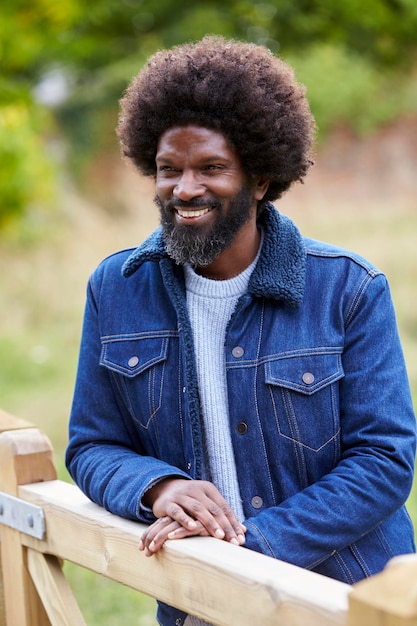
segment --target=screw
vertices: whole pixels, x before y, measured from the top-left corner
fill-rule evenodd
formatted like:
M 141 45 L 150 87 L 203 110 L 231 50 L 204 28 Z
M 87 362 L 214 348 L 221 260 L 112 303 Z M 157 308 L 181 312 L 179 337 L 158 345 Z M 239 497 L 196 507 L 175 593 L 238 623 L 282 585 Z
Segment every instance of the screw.
M 34 519 L 32 514 L 29 514 L 27 517 L 27 522 L 29 527 L 32 528 L 34 527 Z
M 0 515 L 1 517 L 4 513 L 4 508 L 3 504 L 0 504 Z

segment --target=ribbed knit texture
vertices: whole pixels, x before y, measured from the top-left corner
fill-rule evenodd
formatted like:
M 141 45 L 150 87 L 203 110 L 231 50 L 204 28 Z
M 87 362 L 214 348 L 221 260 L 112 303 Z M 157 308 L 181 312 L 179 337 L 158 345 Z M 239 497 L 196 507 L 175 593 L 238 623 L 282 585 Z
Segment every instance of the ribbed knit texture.
M 196 361 L 198 384 L 202 408 L 204 437 L 207 461 L 209 466 L 209 479 L 214 483 L 240 520 L 244 519 L 230 432 L 224 345 L 225 341 L 226 328 L 238 300 L 247 290 L 250 277 L 259 257 L 260 246 L 257 256 L 250 266 L 239 275 L 227 280 L 213 280 L 200 276 L 189 266 L 184 267 L 187 296 L 187 305 L 193 333 Z
M 224 347 L 226 328 L 239 297 L 246 292 L 250 276 L 255 266 L 256 260 L 241 274 L 229 280 L 218 281 L 205 278 L 195 273 L 190 266 L 185 266 L 185 275 L 187 295 L 187 305 L 191 322 L 195 347 L 197 374 L 204 424 L 204 438 L 210 474 L 207 478 L 213 482 L 240 520 L 244 519 L 230 432 Z M 188 614 L 184 626 L 210 626 L 208 623 Z
M 224 345 L 227 326 L 240 296 L 246 293 L 250 278 L 258 260 L 263 240 L 263 235 L 256 259 L 240 275 L 227 280 L 213 280 L 200 276 L 188 265 L 184 266 L 185 276 L 187 304 L 194 340 L 198 384 L 202 408 L 203 419 L 204 439 L 209 470 L 207 478 L 213 482 L 233 510 L 240 521 L 244 521 L 244 517 L 230 432 Z M 210 624 L 192 615 L 188 615 L 183 626 L 211 626 Z
M 255 260 L 243 273 L 229 280 L 211 280 L 197 274 L 188 265 L 185 270 L 187 297 L 187 303 L 193 334 L 195 349 L 198 385 L 202 407 L 205 445 L 209 467 L 209 479 L 214 483 L 240 520 L 244 518 L 230 433 L 224 347 L 226 328 L 239 297 L 246 292 L 249 279 L 256 262 Z

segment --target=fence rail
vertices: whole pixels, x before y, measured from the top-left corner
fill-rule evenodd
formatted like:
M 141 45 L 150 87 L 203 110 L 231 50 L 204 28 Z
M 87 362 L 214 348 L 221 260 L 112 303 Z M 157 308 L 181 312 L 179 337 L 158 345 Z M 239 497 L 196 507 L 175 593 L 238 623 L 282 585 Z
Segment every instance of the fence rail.
M 45 533 L 41 539 L 19 529 L 16 523 L 1 523 L 5 512 L 0 509 L 0 626 L 81 626 L 85 623 L 61 567 L 62 560 L 67 560 L 191 613 L 219 626 L 354 626 L 417 626 L 417 560 L 413 557 L 396 560 L 384 572 L 353 587 L 251 551 L 209 537 L 167 542 L 163 550 L 149 559 L 137 548 L 143 525 L 114 516 L 91 502 L 73 485 L 56 479 L 52 448 L 47 437 L 31 425 L 0 410 L 0 491 L 6 499 L 10 496 L 42 513 L 45 521 Z M 33 514 L 26 515 L 27 520 L 34 526 Z

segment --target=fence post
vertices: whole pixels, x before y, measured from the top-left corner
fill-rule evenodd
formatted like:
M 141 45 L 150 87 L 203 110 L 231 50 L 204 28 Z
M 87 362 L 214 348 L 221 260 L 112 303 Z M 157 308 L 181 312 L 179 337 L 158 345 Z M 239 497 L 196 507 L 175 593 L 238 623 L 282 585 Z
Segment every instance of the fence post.
M 4 587 L 3 582 L 2 565 L 1 552 L 0 555 L 0 626 L 6 626 L 5 606 L 4 599 Z M 1 545 L 1 530 L 0 532 L 0 547 Z
M 20 418 L 18 418 L 0 409 L 0 433 L 10 430 L 33 427 L 33 425 L 26 421 Z M 1 550 L 0 552 L 0 626 L 6 626 L 5 602 L 4 597 L 4 593 L 2 567 Z M 0 546 L 1 544 L 1 527 L 0 529 Z
M 381 573 L 355 584 L 349 598 L 349 615 L 348 626 L 417 626 L 417 555 L 412 554 L 393 558 Z
M 47 437 L 37 429 L 25 422 L 0 411 L 0 431 L 5 431 L 0 433 L 0 491 L 16 497 L 18 493 L 18 486 L 55 479 L 56 473 L 53 461 L 53 450 Z M 3 592 L 3 615 L 0 616 L 5 626 L 50 626 L 49 620 L 29 575 L 27 565 L 27 549 L 21 545 L 19 530 L 3 525 L 1 529 L 1 553 Z

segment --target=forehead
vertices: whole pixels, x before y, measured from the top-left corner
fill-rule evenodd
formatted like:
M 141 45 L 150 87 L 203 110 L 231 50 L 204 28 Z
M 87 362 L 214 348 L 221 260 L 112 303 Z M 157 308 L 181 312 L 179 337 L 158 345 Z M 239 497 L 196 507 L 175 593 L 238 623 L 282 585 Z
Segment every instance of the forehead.
M 196 125 L 189 125 L 185 126 L 175 126 L 165 131 L 159 138 L 156 159 L 195 154 L 209 157 L 216 156 L 233 160 L 238 160 L 238 155 L 222 132 L 205 127 Z

